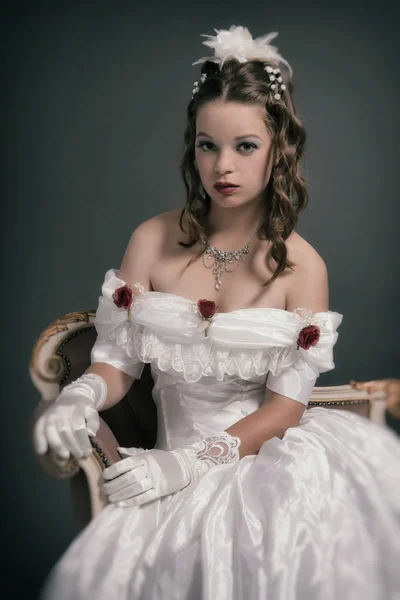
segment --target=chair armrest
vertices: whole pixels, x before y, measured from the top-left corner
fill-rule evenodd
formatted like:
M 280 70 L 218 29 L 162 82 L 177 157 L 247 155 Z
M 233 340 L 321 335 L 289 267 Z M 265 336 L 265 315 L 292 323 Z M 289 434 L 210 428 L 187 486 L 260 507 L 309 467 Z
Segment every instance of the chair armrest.
M 35 451 L 35 455 L 41 466 L 47 474 L 57 479 L 65 479 L 73 477 L 79 471 L 82 462 L 93 457 L 99 464 L 102 470 L 121 459 L 116 448 L 120 445 L 109 427 L 100 415 L 100 426 L 95 436 L 89 438 L 93 448 L 93 454 L 85 459 L 79 459 L 72 457 L 65 459 L 60 457 L 50 449 L 43 455 L 38 455 Z M 48 408 L 51 402 L 43 401 L 37 407 L 33 414 L 31 425 L 31 432 L 36 421 Z
M 384 412 L 386 411 L 395 419 L 400 419 L 400 379 L 392 378 L 386 378 L 386 379 L 358 382 L 352 379 L 350 382 L 351 387 L 356 390 L 364 390 L 368 395 L 372 404 L 372 409 L 377 416 L 375 421 L 385 423 Z
M 50 448 L 44 455 L 39 455 L 34 450 L 34 454 L 40 465 L 48 475 L 57 479 L 67 479 L 73 477 L 80 469 L 77 459 L 71 457 L 68 459 L 64 459 L 55 454 Z M 32 416 L 31 423 L 31 439 L 32 441 L 33 428 L 37 420 L 47 409 L 52 402 L 42 401 L 36 408 Z
M 103 509 L 108 503 L 108 498 L 102 493 L 103 477 L 103 470 L 121 459 L 117 451 L 118 443 L 113 433 L 104 420 L 100 417 L 100 425 L 95 437 L 89 437 L 93 448 L 93 453 L 88 457 L 77 460 L 80 468 L 85 472 L 90 500 L 90 505 L 91 519 L 95 518 Z
M 45 455 L 38 455 L 35 451 L 35 455 L 41 466 L 47 474 L 57 479 L 71 479 L 71 484 L 76 490 L 77 497 L 75 501 L 79 503 L 88 495 L 88 501 L 90 505 L 90 519 L 94 519 L 108 503 L 107 497 L 102 493 L 103 473 L 104 469 L 122 459 L 117 452 L 118 443 L 110 428 L 100 416 L 100 426 L 95 436 L 89 437 L 94 451 L 90 456 L 82 458 L 71 457 L 64 459 L 56 455 L 52 450 L 48 450 Z M 74 477 L 81 470 L 85 473 L 87 487 L 85 492 L 80 484 L 74 485 Z M 48 407 L 50 403 L 45 401 L 39 404 L 33 416 L 32 427 L 37 419 Z

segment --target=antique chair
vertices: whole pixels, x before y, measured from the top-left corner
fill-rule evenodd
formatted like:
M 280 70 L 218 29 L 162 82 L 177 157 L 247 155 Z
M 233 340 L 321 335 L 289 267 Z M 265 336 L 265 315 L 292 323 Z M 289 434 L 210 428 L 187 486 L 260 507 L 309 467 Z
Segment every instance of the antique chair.
M 117 447 L 139 446 L 150 449 L 155 445 L 157 426 L 157 412 L 151 393 L 153 382 L 149 364 L 146 364 L 141 379 L 135 380 L 126 396 L 116 405 L 100 413 L 100 427 L 95 437 L 91 439 L 94 451 L 89 457 L 81 459 L 62 459 L 50 451 L 43 456 L 36 456 L 47 473 L 57 479 L 70 479 L 73 505 L 79 527 L 82 528 L 107 505 L 107 499 L 101 492 L 102 472 L 106 467 L 120 459 Z M 32 427 L 38 417 L 58 395 L 63 387 L 83 374 L 90 364 L 90 352 L 97 335 L 94 325 L 95 310 L 69 313 L 49 325 L 39 337 L 33 349 L 29 369 L 31 378 L 42 399 L 32 416 Z M 385 423 L 385 414 L 396 420 L 400 418 L 400 379 L 385 379 L 368 382 L 358 382 L 352 381 L 348 384 L 335 386 L 314 387 L 308 409 L 317 406 L 333 407 L 356 412 L 378 423 Z

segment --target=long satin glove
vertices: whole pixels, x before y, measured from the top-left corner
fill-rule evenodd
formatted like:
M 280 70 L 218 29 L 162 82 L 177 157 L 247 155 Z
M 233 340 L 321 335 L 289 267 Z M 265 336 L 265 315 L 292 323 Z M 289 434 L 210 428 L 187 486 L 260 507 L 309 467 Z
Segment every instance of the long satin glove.
M 48 449 L 53 449 L 56 454 L 63 458 L 69 458 L 70 454 L 78 458 L 91 455 L 92 449 L 91 444 L 88 436 L 94 436 L 100 425 L 98 410 L 104 405 L 107 395 L 107 385 L 103 378 L 93 373 L 87 373 L 63 388 L 58 397 L 38 419 L 33 427 L 33 443 L 37 454 L 45 454 Z
M 180 490 L 201 477 L 211 468 L 221 464 L 236 463 L 239 459 L 240 438 L 231 436 L 227 432 L 223 431 L 215 435 L 191 445 L 171 451 L 166 451 L 157 449 L 147 450 L 140 448 L 118 448 L 121 455 L 126 457 L 105 469 L 103 475 L 106 482 L 103 486 L 103 490 L 110 503 L 117 502 L 120 506 L 125 507 L 143 504 Z

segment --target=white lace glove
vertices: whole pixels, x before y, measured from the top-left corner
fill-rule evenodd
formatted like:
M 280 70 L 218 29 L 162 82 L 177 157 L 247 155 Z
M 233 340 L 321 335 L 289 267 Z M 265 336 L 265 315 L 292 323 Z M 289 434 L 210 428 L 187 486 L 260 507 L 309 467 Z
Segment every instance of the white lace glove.
M 189 446 L 170 451 L 156 449 L 148 450 L 141 448 L 118 448 L 121 455 L 127 457 L 103 470 L 103 476 L 106 482 L 103 486 L 103 491 L 108 498 L 109 502 L 117 502 L 124 507 L 143 504 L 183 489 L 192 481 L 196 480 L 203 476 L 208 470 L 216 465 L 234 463 L 239 460 L 239 454 L 240 438 L 231 436 L 224 431 L 206 439 Z
M 37 454 L 45 454 L 48 448 L 53 449 L 56 454 L 63 458 L 69 458 L 70 454 L 78 458 L 90 455 L 92 448 L 88 435 L 95 436 L 100 424 L 98 410 L 105 402 L 107 395 L 107 385 L 103 378 L 93 373 L 87 373 L 63 388 L 60 394 L 44 413 L 39 417 L 34 426 L 33 433 L 33 443 Z

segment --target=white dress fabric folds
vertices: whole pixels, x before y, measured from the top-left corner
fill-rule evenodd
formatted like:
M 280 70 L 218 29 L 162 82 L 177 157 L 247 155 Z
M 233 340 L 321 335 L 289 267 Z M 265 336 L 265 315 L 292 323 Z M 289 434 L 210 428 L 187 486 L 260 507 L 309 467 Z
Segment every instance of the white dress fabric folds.
M 205 476 L 179 492 L 141 506 L 123 508 L 111 503 L 79 534 L 53 568 L 41 592 L 42 600 L 400 600 L 400 440 L 394 432 L 348 411 L 315 407 L 305 411 L 299 425 L 288 429 L 282 439 L 272 438 L 263 444 L 258 454 L 244 457 L 237 464 L 215 466 Z M 320 327 L 319 342 L 307 350 L 297 345 L 299 333 L 311 320 L 305 310 L 291 312 L 269 308 L 253 308 L 215 314 L 205 332 L 204 323 L 196 310 L 196 302 L 174 294 L 149 291 L 135 296 L 130 312 L 113 304 L 112 293 L 125 283 L 114 268 L 106 273 L 95 321 L 98 337 L 91 354 L 92 362 L 106 362 L 135 377 L 140 377 L 145 363 L 151 363 L 158 420 L 156 448 L 171 450 L 226 429 L 263 404 L 267 387 L 306 405 L 319 373 L 334 369 L 333 352 L 343 315 L 330 311 L 313 314 L 311 323 Z

